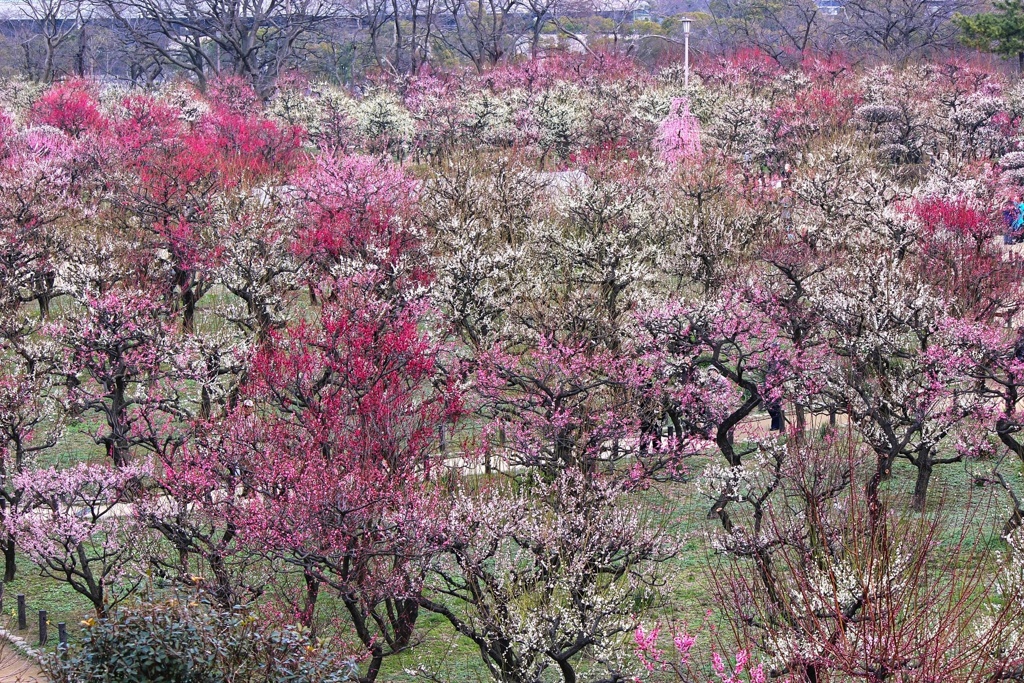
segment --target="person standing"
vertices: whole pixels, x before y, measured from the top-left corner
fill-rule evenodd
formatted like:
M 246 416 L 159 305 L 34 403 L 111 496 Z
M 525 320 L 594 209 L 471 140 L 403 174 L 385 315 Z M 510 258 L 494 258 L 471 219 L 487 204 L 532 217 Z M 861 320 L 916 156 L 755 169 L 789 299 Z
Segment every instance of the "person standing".
M 1021 241 L 1024 236 L 1024 202 L 1019 194 L 1014 199 L 1013 217 L 1013 221 L 1010 226 L 1008 235 L 1009 239 L 1004 241 L 1008 244 L 1015 244 Z

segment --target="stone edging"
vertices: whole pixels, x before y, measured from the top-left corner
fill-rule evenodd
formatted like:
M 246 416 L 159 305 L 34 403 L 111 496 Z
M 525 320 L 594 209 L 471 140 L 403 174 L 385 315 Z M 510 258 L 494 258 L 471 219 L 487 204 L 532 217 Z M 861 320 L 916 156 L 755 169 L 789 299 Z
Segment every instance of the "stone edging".
M 36 648 L 29 645 L 26 639 L 11 632 L 7 628 L 0 627 L 0 637 L 8 642 L 23 656 L 35 663 L 40 664 L 42 660 L 42 653 Z

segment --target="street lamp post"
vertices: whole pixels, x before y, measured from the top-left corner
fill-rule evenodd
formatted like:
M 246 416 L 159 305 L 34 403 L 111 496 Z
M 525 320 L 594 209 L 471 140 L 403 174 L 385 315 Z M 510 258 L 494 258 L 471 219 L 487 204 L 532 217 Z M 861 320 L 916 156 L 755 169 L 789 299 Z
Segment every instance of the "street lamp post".
M 691 19 L 685 17 L 681 20 L 682 22 L 684 37 L 684 87 L 688 88 L 689 84 L 689 38 L 691 27 Z

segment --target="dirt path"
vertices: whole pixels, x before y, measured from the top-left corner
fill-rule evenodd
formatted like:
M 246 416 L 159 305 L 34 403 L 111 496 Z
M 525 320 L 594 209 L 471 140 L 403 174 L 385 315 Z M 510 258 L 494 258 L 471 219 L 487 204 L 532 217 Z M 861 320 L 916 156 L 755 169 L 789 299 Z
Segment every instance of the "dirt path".
M 4 644 L 0 653 L 0 683 L 48 683 L 48 679 L 44 675 L 38 665 L 24 658 L 10 645 Z

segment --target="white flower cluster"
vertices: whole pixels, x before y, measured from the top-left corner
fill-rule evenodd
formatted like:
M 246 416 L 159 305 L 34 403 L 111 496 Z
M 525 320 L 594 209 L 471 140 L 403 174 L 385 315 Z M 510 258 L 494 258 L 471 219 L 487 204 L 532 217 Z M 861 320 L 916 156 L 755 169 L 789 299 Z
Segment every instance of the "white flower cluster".
M 451 516 L 450 527 L 464 530 L 456 552 L 458 562 L 437 567 L 450 588 L 475 586 L 467 624 L 482 641 L 495 646 L 504 666 L 514 669 L 523 680 L 538 680 L 562 656 L 577 661 L 578 643 L 585 643 L 586 656 L 609 667 L 633 667 L 621 655 L 624 638 L 637 626 L 633 613 L 637 591 L 655 580 L 652 559 L 671 551 L 671 542 L 616 490 L 586 479 L 580 472 L 566 472 L 551 484 L 535 480 L 517 493 L 483 496 L 461 493 Z
M 0 78 L 0 111 L 5 111 L 12 115 L 16 122 L 22 123 L 26 121 L 32 105 L 46 89 L 46 85 L 42 83 L 35 83 L 19 77 Z
M 200 120 L 210 109 L 208 104 L 203 98 L 197 97 L 194 88 L 186 83 L 180 82 L 175 82 L 159 91 L 160 97 L 180 112 L 179 116 L 184 122 L 194 123 Z

